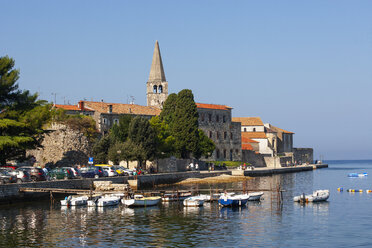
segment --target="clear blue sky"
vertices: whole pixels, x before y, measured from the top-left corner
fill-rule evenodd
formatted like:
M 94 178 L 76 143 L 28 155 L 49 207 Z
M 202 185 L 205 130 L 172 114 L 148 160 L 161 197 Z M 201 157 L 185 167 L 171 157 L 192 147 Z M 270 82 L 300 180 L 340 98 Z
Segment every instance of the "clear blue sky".
M 316 160 L 321 154 L 327 159 L 361 159 L 372 158 L 372 101 L 372 1 L 163 1 L 25 1 L 1 0 L 0 56 L 8 55 L 16 60 L 16 67 L 21 69 L 20 88 L 40 93 L 41 98 L 52 101 L 52 93 L 57 93 L 57 104 L 69 103 L 74 104 L 81 99 L 127 103 L 129 96 L 134 96 L 137 104 L 146 105 L 146 83 L 149 74 L 155 40 L 159 40 L 166 75 L 171 93 L 186 88 L 193 89 L 196 101 L 206 103 L 225 104 L 233 107 L 233 116 L 260 116 L 264 121 L 295 133 L 295 147 L 314 147 Z

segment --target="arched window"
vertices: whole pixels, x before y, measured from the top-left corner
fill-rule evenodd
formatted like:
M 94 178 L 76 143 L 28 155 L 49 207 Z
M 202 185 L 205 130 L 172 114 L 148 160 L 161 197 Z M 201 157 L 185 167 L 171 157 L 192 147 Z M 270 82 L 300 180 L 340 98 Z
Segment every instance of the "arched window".
M 226 150 L 223 150 L 223 158 L 227 159 L 226 158 Z
M 157 86 L 155 84 L 153 87 L 153 93 L 157 93 Z
M 159 85 L 158 88 L 158 93 L 162 93 L 163 91 L 162 85 Z
M 247 132 L 247 128 L 244 128 L 244 132 Z
M 216 151 L 216 154 L 217 160 L 220 156 L 220 152 L 218 148 Z
M 256 128 L 253 128 L 253 132 L 256 132 Z

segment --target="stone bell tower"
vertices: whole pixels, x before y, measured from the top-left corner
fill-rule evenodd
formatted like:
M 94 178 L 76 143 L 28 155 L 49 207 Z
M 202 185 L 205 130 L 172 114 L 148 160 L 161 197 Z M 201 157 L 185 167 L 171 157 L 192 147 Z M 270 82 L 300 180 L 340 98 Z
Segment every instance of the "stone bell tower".
M 154 106 L 162 109 L 164 103 L 168 96 L 168 83 L 166 80 L 162 62 L 158 41 L 156 41 L 153 56 L 149 79 L 147 83 L 147 106 Z

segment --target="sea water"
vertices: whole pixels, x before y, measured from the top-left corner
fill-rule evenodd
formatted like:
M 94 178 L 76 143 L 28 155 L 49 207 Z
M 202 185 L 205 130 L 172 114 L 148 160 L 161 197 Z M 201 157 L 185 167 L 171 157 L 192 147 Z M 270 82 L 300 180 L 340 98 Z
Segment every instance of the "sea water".
M 254 178 L 245 182 L 213 185 L 202 185 L 182 186 L 183 189 L 222 188 L 273 189 L 280 184 L 283 191 L 283 199 L 280 203 L 276 194 L 266 190 L 262 202 L 249 202 L 246 207 L 234 208 L 220 208 L 217 203 L 206 203 L 200 208 L 186 208 L 178 203 L 168 203 L 153 207 L 132 209 L 120 206 L 103 208 L 71 207 L 51 206 L 49 201 L 37 202 L 0 206 L 0 247 L 134 247 L 302 247 L 372 247 L 372 193 L 368 194 L 364 191 L 372 188 L 372 161 L 328 161 L 329 168 L 312 171 Z M 303 204 L 294 203 L 292 199 L 296 195 L 304 193 L 308 194 L 317 189 L 329 189 L 331 194 L 328 202 Z M 349 179 L 347 175 L 352 172 L 361 173 L 367 172 L 370 176 Z M 363 193 L 348 193 L 346 189 L 362 189 Z M 340 187 L 344 188 L 343 193 L 336 190 Z

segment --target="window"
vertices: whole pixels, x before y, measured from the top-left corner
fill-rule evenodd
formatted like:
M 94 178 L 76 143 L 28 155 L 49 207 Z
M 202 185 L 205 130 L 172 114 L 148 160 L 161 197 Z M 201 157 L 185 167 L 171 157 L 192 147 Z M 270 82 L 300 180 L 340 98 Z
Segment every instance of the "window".
M 216 154 L 217 160 L 220 156 L 220 152 L 218 148 L 216 151 Z
M 162 93 L 163 91 L 162 85 L 159 85 L 158 88 L 158 93 Z
M 212 131 L 209 131 L 209 138 L 212 138 L 212 133 L 213 135 Z
M 216 134 L 216 138 L 219 139 L 220 137 L 219 136 L 219 132 L 217 130 Z
M 213 121 L 212 120 L 212 116 L 213 115 L 209 114 L 208 115 L 209 122 Z
M 256 128 L 253 128 L 253 132 L 256 132 Z
M 244 128 L 244 132 L 247 132 L 247 128 Z
M 204 122 L 204 114 L 202 112 L 201 117 L 201 121 Z
M 238 154 L 239 152 L 238 148 L 237 150 L 236 148 L 235 153 Z
M 226 158 L 226 150 L 223 150 L 223 158 L 227 159 Z
M 227 116 L 223 115 L 223 123 L 227 122 L 226 121 L 226 117 Z
M 224 138 L 226 141 L 227 137 L 227 132 L 224 132 Z
M 107 124 L 107 119 L 105 118 L 103 118 L 103 124 Z
M 233 140 L 233 133 L 231 131 L 230 135 L 230 139 Z
M 114 119 L 114 124 L 119 124 L 119 120 L 118 119 Z
M 219 115 L 216 115 L 216 122 L 219 122 Z
M 157 86 L 155 84 L 153 87 L 153 93 L 157 93 Z

